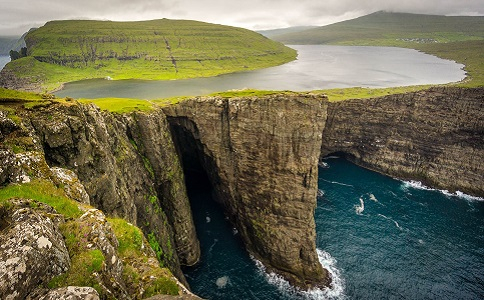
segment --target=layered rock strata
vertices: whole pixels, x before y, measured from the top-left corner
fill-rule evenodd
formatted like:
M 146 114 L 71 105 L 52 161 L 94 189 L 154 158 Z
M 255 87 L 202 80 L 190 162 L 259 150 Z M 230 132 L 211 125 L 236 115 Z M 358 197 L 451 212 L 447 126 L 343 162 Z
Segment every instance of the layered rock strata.
M 422 181 L 426 185 L 452 191 L 460 191 L 479 196 L 484 196 L 484 88 L 460 88 L 441 87 L 417 92 L 382 97 L 371 99 L 359 99 L 330 103 L 328 107 L 328 118 L 323 132 L 322 157 L 335 152 L 344 152 L 348 159 L 360 165 L 398 178 Z
M 317 181 L 317 164 L 320 153 L 321 137 L 326 117 L 327 99 L 311 95 L 276 95 L 272 96 L 245 98 L 196 98 L 164 109 L 186 168 L 199 164 L 207 174 L 216 194 L 216 200 L 222 204 L 231 220 L 238 230 L 250 253 L 265 264 L 270 270 L 281 274 L 295 285 L 305 289 L 316 286 L 327 286 L 330 282 L 327 271 L 321 267 L 316 254 L 314 212 L 316 205 Z

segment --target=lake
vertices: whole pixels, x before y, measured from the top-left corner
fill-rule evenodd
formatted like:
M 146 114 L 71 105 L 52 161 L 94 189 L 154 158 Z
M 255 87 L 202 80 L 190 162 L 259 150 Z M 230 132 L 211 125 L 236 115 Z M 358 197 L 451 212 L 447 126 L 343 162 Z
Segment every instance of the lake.
M 331 272 L 334 288 L 303 293 L 295 290 L 285 281 L 274 275 L 266 274 L 262 265 L 250 257 L 243 247 L 237 232 L 226 219 L 219 205 L 212 200 L 210 190 L 188 190 L 202 252 L 201 262 L 197 266 L 184 269 L 187 279 L 193 291 L 205 299 L 220 300 L 245 299 L 274 300 L 316 299 L 481 299 L 484 294 L 484 199 L 430 189 L 417 182 L 407 182 L 391 178 L 357 166 L 341 158 L 332 157 L 325 160 L 329 168 L 319 168 L 319 189 L 318 204 L 315 215 L 319 261 Z
M 317 45 L 297 45 L 292 47 L 298 51 L 298 59 L 283 65 L 259 70 L 233 73 L 214 77 L 179 80 L 161 81 L 131 80 L 107 80 L 103 79 L 85 80 L 66 84 L 64 89 L 55 94 L 60 97 L 89 98 L 111 97 L 153 99 L 176 96 L 184 96 L 203 95 L 221 91 L 249 88 L 267 90 L 281 90 L 304 91 L 334 88 L 357 87 L 366 87 L 377 88 L 429 84 L 440 84 L 459 81 L 465 78 L 465 73 L 462 69 L 463 65 L 451 61 L 445 60 L 410 49 L 386 47 L 339 46 Z

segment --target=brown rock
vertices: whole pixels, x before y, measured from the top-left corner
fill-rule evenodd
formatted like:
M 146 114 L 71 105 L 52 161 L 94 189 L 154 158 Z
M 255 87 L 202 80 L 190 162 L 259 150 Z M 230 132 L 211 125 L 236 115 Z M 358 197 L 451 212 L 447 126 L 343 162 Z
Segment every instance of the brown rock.
M 167 115 L 184 160 L 185 165 L 197 159 L 207 173 L 217 195 L 217 200 L 222 203 L 231 219 L 239 231 L 249 251 L 269 268 L 284 276 L 294 284 L 303 288 L 328 285 L 330 281 L 327 271 L 322 268 L 318 260 L 315 247 L 315 225 L 313 216 L 316 205 L 317 181 L 317 164 L 320 153 L 321 136 L 326 117 L 326 100 L 309 95 L 276 95 L 263 97 L 226 99 L 220 98 L 197 98 L 163 109 Z

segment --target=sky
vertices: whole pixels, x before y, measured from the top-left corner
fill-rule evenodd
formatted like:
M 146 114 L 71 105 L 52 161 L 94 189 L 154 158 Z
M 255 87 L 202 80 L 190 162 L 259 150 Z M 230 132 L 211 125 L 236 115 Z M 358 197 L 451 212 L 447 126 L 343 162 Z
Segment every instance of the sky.
M 30 28 L 41 26 L 50 20 L 79 19 L 88 19 L 122 21 L 131 21 L 167 18 L 172 19 L 187 19 L 234 26 L 255 30 L 282 28 L 294 26 L 311 25 L 321 26 L 357 17 L 381 10 L 396 12 L 403 12 L 446 15 L 484 15 L 484 0 L 59 0 L 58 0 L 0 0 L 0 35 L 20 35 Z

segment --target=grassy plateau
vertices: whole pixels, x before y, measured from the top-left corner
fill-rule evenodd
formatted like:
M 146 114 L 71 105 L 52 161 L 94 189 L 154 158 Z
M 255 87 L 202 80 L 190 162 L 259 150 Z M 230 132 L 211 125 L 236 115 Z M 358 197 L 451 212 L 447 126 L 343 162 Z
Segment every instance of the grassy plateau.
M 245 29 L 194 21 L 162 19 L 158 20 L 133 22 L 89 21 L 76 20 L 66 21 L 52 21 L 37 29 L 28 33 L 25 38 L 28 50 L 28 56 L 11 62 L 5 67 L 18 77 L 34 83 L 40 84 L 45 91 L 50 91 L 60 87 L 62 83 L 91 78 L 132 79 L 163 80 L 213 76 L 243 70 L 248 70 L 278 65 L 296 59 L 296 51 L 256 33 Z

